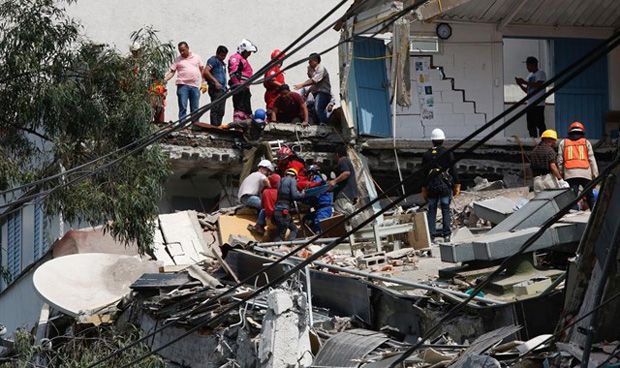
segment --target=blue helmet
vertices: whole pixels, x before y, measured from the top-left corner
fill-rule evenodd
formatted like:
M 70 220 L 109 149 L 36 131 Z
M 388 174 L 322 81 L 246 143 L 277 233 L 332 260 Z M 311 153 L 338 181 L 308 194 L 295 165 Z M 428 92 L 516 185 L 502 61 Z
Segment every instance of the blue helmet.
M 253 121 L 257 123 L 264 123 L 266 119 L 267 115 L 265 110 L 261 108 L 257 109 L 256 109 L 253 116 Z

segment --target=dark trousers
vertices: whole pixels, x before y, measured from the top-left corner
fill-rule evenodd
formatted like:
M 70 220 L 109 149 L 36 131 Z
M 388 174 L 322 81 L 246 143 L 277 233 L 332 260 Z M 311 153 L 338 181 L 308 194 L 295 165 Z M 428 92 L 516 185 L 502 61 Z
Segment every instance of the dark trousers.
M 526 112 L 527 127 L 530 137 L 540 137 L 546 129 L 545 120 L 544 110 L 544 106 L 535 106 L 530 109 Z
M 291 231 L 290 232 L 288 240 L 291 241 L 296 239 L 297 233 L 297 228 L 293 221 L 293 220 L 289 211 L 285 210 L 287 213 L 285 216 L 282 209 L 277 209 L 274 211 L 273 220 L 277 228 L 277 233 L 274 241 L 281 241 L 285 238 L 287 229 Z
M 251 93 L 249 88 L 245 88 L 233 95 L 233 107 L 235 111 L 239 111 L 243 112 L 248 115 L 252 115 L 251 100 Z
M 318 120 L 318 123 L 323 124 L 327 124 L 328 120 L 326 109 L 328 105 L 331 100 L 331 95 L 327 93 L 323 92 L 318 92 L 314 94 L 315 102 L 314 108 L 316 116 Z
M 445 196 L 441 197 L 428 197 L 428 211 L 427 216 L 429 228 L 431 239 L 436 235 L 436 224 L 437 210 L 439 205 L 441 206 L 442 216 L 442 235 L 446 237 L 451 235 L 451 217 L 450 208 L 451 196 Z
M 571 189 L 576 195 L 580 195 L 579 188 L 580 186 L 584 188 L 590 183 L 590 180 L 583 178 L 570 178 L 565 180 L 568 182 Z M 586 200 L 591 211 L 594 206 L 594 196 L 592 190 L 581 194 Z
M 220 126 L 222 122 L 225 111 L 225 100 L 218 103 L 213 104 L 210 110 L 210 124 L 216 126 Z M 227 92 L 223 89 L 218 90 L 214 88 L 209 88 L 208 93 L 212 102 Z

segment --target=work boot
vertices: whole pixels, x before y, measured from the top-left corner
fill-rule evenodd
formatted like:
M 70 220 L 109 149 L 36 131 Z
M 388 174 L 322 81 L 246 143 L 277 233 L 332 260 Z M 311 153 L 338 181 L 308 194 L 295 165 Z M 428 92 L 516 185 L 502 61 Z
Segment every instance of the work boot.
M 246 229 L 252 233 L 255 233 L 261 235 L 265 234 L 265 230 L 263 226 L 259 225 L 255 225 L 249 224 Z

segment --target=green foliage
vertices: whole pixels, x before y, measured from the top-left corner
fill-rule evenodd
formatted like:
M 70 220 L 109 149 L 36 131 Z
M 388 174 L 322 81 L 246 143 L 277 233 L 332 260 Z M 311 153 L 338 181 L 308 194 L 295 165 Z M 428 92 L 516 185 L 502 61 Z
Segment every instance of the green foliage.
M 102 327 L 90 328 L 83 333 L 79 333 L 75 336 L 62 336 L 52 339 L 52 350 L 48 350 L 39 345 L 34 345 L 34 337 L 25 330 L 17 330 L 15 338 L 15 353 L 9 357 L 5 363 L 0 363 L 0 368 L 21 368 L 32 367 L 37 356 L 43 358 L 47 362 L 46 366 L 51 367 L 74 368 L 85 368 L 102 359 L 117 350 L 139 339 L 142 335 L 139 329 L 133 326 L 127 326 L 123 328 L 109 327 Z M 99 365 L 102 368 L 110 368 L 122 366 L 149 352 L 149 347 L 145 344 L 139 344 Z M 163 368 L 165 365 L 161 358 L 156 355 L 152 355 L 134 366 L 144 368 Z
M 0 168 L 0 188 L 12 186 L 75 167 L 152 134 L 158 128 L 154 125 L 152 100 L 148 89 L 154 78 L 162 76 L 174 56 L 172 44 L 161 42 L 152 28 L 144 28 L 131 34 L 131 40 L 142 46 L 136 55 L 122 54 L 110 46 L 92 43 L 80 36 L 80 24 L 68 17 L 58 0 L 3 0 L 0 4 L 0 79 L 0 110 L 0 147 L 3 158 Z M 152 224 L 158 212 L 157 204 L 162 194 L 162 185 L 169 172 L 168 159 L 155 144 L 78 183 L 53 192 L 44 202 L 48 214 L 62 213 L 67 221 L 85 221 L 93 225 L 105 224 L 115 237 L 127 243 L 135 241 L 144 253 L 152 243 Z M 36 189 L 41 192 L 59 186 L 85 173 L 81 171 L 50 182 Z

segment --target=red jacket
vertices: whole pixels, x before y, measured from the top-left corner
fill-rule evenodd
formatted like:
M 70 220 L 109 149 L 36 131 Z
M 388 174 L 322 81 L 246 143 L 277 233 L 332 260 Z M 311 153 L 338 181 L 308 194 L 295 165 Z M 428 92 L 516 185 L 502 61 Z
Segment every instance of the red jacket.
M 322 184 L 310 180 L 307 176 L 305 170 L 305 165 L 303 161 L 296 157 L 293 157 L 279 162 L 276 170 L 282 175 L 285 175 L 287 169 L 292 168 L 296 169 L 297 173 L 297 186 L 298 190 L 304 190 L 308 188 L 319 186 Z
M 265 81 L 263 84 L 266 89 L 264 96 L 265 101 L 267 109 L 272 109 L 275 101 L 279 94 L 278 91 L 280 85 L 285 84 L 285 79 L 282 73 L 279 65 L 275 65 L 264 74 L 265 79 L 272 78 Z
M 269 221 L 273 217 L 274 211 L 275 203 L 277 199 L 278 188 L 280 180 L 280 175 L 275 173 L 270 175 L 268 179 L 270 183 L 271 187 L 263 190 L 261 198 L 261 206 L 265 211 L 266 217 Z

